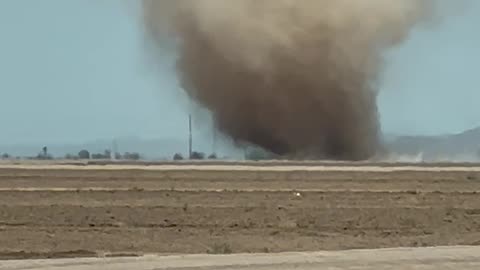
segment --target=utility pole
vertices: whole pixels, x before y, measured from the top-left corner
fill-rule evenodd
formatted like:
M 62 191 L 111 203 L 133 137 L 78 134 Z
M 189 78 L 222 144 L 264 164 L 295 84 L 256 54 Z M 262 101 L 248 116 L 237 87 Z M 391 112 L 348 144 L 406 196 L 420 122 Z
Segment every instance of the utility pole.
M 192 157 L 192 117 L 190 113 L 189 115 L 189 159 L 193 158 Z

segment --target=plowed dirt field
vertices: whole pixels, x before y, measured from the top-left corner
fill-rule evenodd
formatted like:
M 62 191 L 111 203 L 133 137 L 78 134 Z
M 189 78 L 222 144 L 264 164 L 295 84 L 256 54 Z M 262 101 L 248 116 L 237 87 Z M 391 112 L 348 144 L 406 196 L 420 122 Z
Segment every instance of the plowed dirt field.
M 120 166 L 16 165 L 2 164 L 0 170 L 0 259 L 117 255 L 193 253 L 232 253 L 337 250 L 364 248 L 405 247 L 459 245 L 480 245 L 480 167 L 470 166 L 413 167 L 349 166 L 306 166 L 172 165 L 143 166 L 125 165 Z

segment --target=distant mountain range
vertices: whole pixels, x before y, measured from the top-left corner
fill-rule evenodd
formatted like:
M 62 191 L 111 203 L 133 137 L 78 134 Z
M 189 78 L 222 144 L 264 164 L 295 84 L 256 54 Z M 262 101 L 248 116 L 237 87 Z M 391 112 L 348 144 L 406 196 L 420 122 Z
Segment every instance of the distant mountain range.
M 457 134 L 434 136 L 410 136 L 384 135 L 384 143 L 386 155 L 381 157 L 397 161 L 460 161 L 464 162 L 475 161 L 480 161 L 480 127 Z M 114 140 L 100 140 L 79 144 L 67 144 L 47 145 L 49 153 L 56 157 L 63 157 L 68 154 L 76 155 L 80 150 L 85 149 L 92 153 L 102 153 L 108 149 L 116 148 L 117 152 L 121 153 L 130 152 L 136 152 L 141 154 L 143 158 L 154 160 L 171 159 L 175 153 L 180 153 L 187 157 L 188 149 L 188 144 L 187 140 L 177 139 L 145 139 L 134 137 L 125 137 Z M 32 157 L 37 155 L 41 150 L 44 145 L 9 145 L 7 146 L 0 146 L 0 154 L 7 153 L 14 157 Z M 233 147 L 228 147 L 228 143 L 218 146 L 221 157 L 228 157 L 234 159 L 239 159 L 243 158 L 244 153 Z M 210 154 L 213 150 L 211 144 L 198 142 L 194 150 Z
M 480 161 L 480 127 L 456 134 L 437 136 L 389 136 L 385 138 L 385 145 L 388 151 L 391 156 L 400 156 L 416 158 L 420 161 Z

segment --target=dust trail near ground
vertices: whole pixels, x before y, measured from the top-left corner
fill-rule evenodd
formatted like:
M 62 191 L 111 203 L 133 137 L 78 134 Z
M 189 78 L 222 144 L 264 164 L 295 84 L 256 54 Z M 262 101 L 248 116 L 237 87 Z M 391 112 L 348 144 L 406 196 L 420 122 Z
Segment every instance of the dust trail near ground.
M 145 22 L 153 40 L 160 42 L 167 30 L 175 34 L 179 56 L 178 67 L 182 85 L 190 97 L 209 109 L 213 114 L 217 127 L 237 142 L 253 144 L 280 155 L 348 160 L 359 160 L 371 158 L 378 149 L 380 129 L 376 102 L 377 92 L 376 84 L 382 70 L 382 54 L 388 49 L 404 41 L 413 27 L 427 17 L 432 10 L 433 2 L 413 0 L 364 0 L 360 1 L 342 0 L 246 0 L 236 1 L 214 0 L 144 0 Z

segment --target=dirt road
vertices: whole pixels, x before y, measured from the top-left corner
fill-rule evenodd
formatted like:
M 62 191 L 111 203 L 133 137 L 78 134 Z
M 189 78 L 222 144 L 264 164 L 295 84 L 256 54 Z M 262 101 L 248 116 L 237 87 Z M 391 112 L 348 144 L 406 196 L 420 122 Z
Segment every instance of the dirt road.
M 333 252 L 298 253 L 285 253 L 272 255 L 266 254 L 244 254 L 225 256 L 197 255 L 181 256 L 150 256 L 134 258 L 69 259 L 59 260 L 29 260 L 0 262 L 0 269 L 9 270 L 45 270 L 49 269 L 66 270 L 92 270 L 96 269 L 127 270 L 133 269 L 140 270 L 167 270 L 184 269 L 197 270 L 206 269 L 229 270 L 234 269 L 241 270 L 246 269 L 283 270 L 295 269 L 304 270 L 330 269 L 335 270 L 415 270 L 419 269 L 430 270 L 475 270 L 480 268 L 480 247 L 442 247 L 440 248 L 423 248 L 349 251 Z
M 339 250 L 358 248 L 407 247 L 449 245 L 480 245 L 480 167 L 378 167 L 292 166 L 288 167 L 216 166 L 78 166 L 58 165 L 27 166 L 1 165 L 0 173 L 0 258 L 8 259 L 19 258 L 75 257 L 111 254 L 115 255 L 197 253 L 222 253 Z

